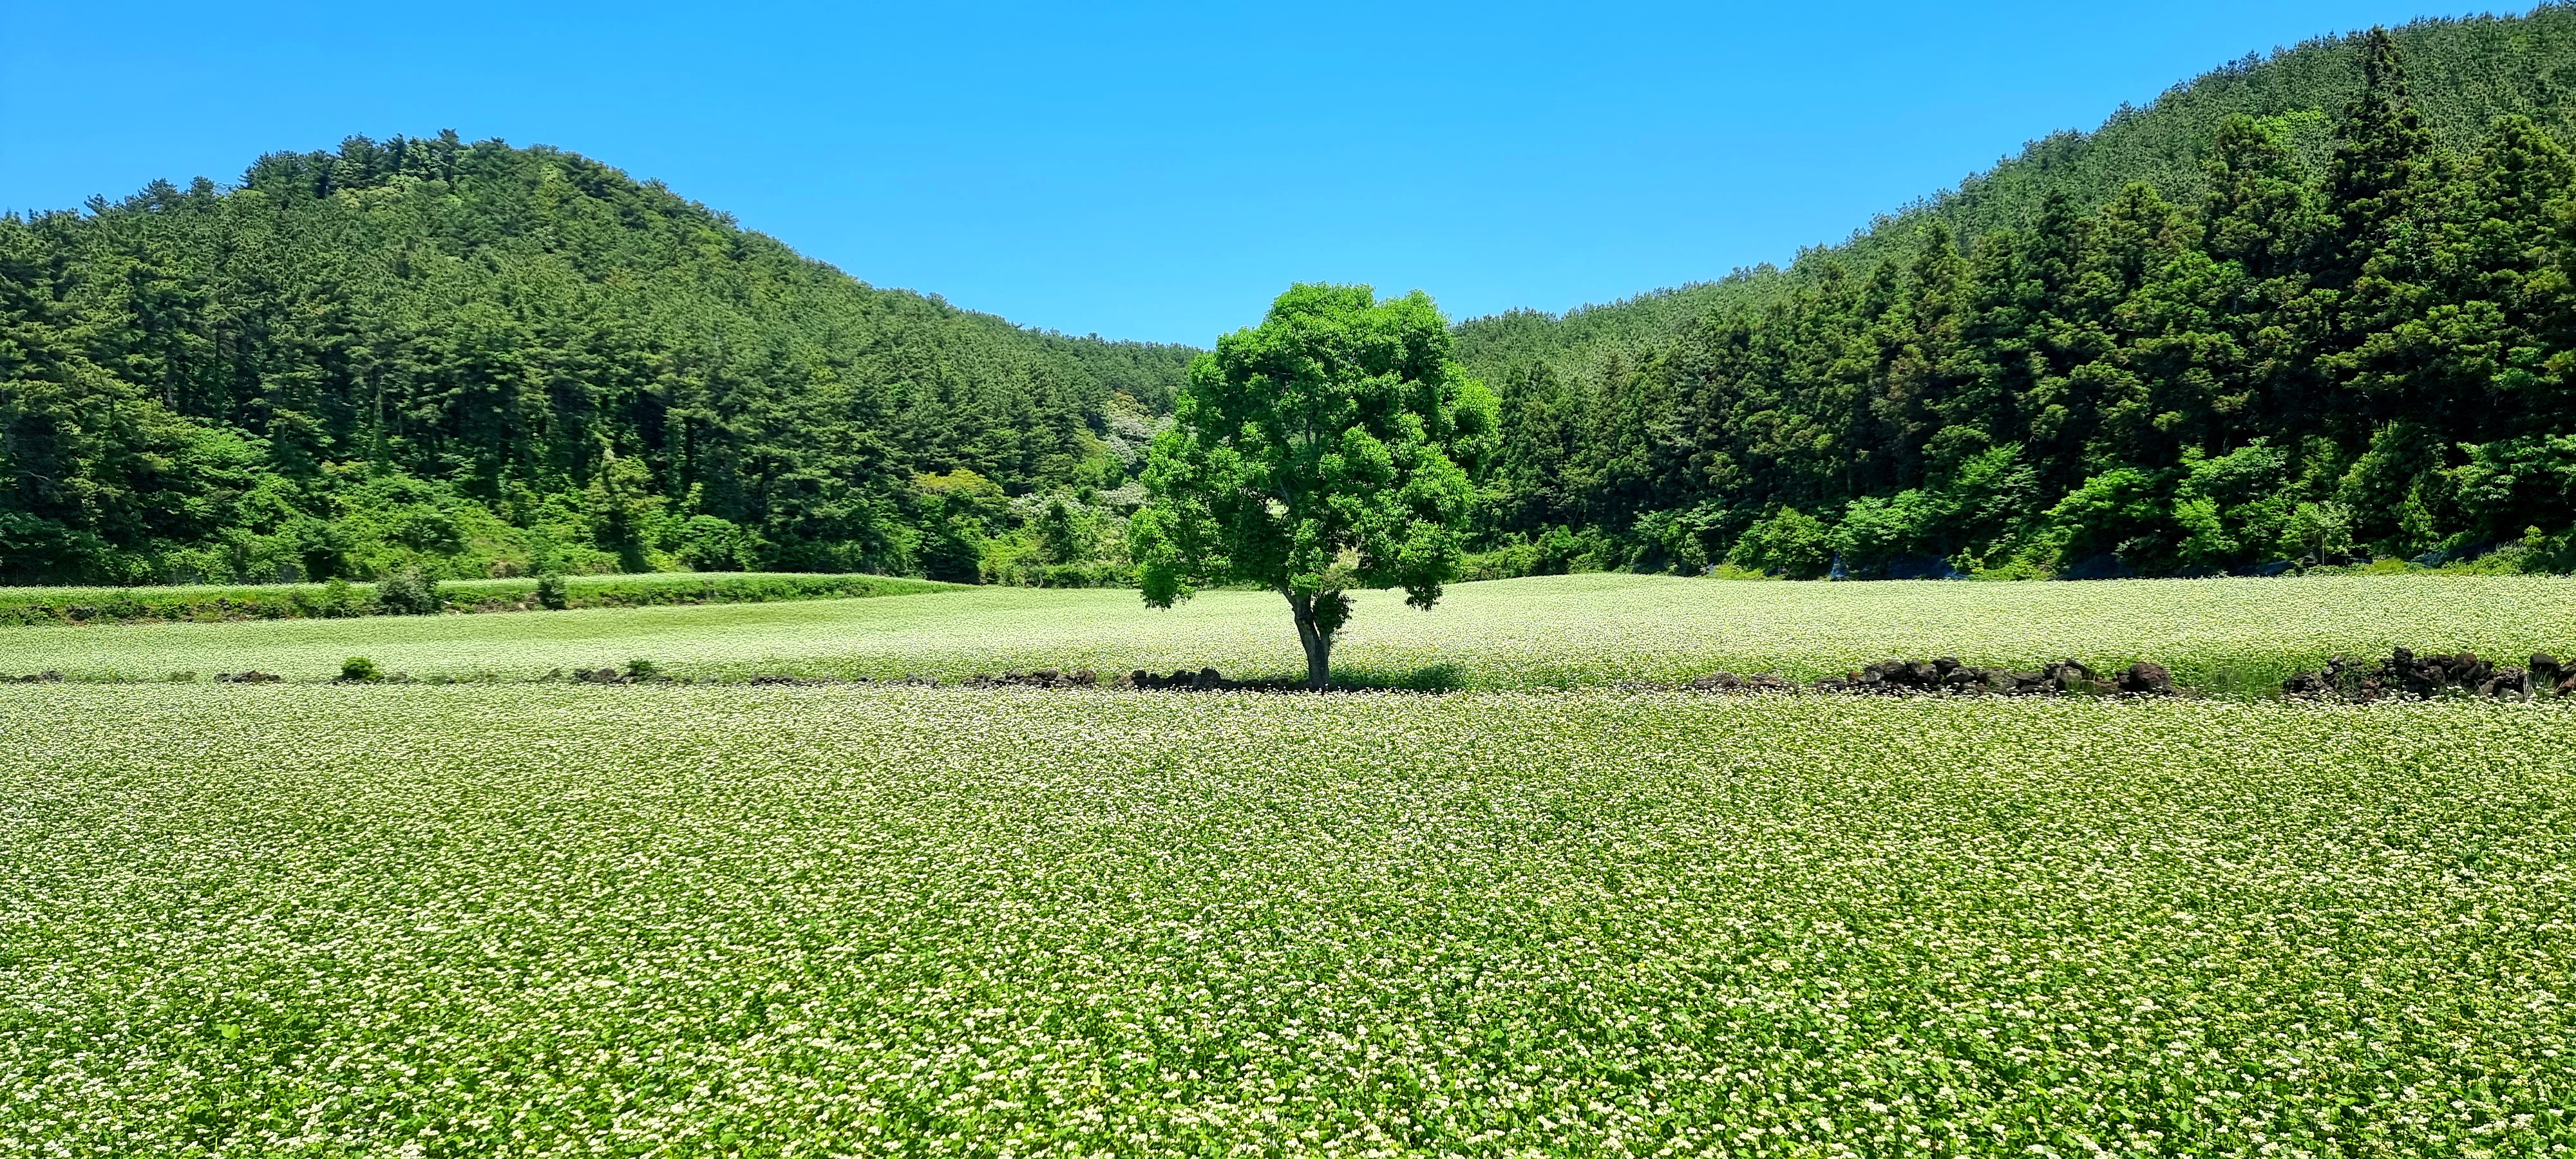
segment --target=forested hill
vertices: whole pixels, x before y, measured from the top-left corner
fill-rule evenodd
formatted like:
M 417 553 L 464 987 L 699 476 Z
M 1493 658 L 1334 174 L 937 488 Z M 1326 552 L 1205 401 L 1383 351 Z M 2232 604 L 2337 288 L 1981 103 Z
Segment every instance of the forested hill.
M 1073 504 L 1127 482 L 1139 443 L 1183 376 L 1191 349 L 1039 333 L 909 292 L 875 289 L 661 188 L 567 151 L 460 141 L 454 134 L 261 157 L 235 186 L 155 184 L 130 199 L 0 220 L 0 580 L 103 581 L 363 577 L 413 565 L 444 574 L 661 567 L 930 571 L 972 576 L 989 537 L 1010 531 L 1010 497 L 1053 492 Z
M 2365 33 L 2321 37 L 2265 56 L 2250 55 L 2175 86 L 2145 108 L 2123 107 L 2092 132 L 2064 131 L 2027 144 L 2020 154 L 1927 199 L 1878 218 L 1839 244 L 1807 250 L 1788 270 L 1760 266 L 1708 281 L 1554 315 L 1526 309 L 1465 321 L 1457 327 L 1461 360 L 1492 381 L 1514 364 L 1547 357 L 1562 370 L 1596 367 L 1606 357 L 1632 358 L 1668 340 L 1685 324 L 1710 311 L 1755 307 L 1794 292 L 1830 267 L 1848 273 L 1909 252 L 1924 225 L 1945 225 L 1964 249 L 1996 229 L 2030 227 L 2052 194 L 2068 198 L 2079 212 L 2097 209 L 2133 183 L 2147 183 L 2169 200 L 2188 204 L 2207 191 L 2207 166 L 2223 123 L 2237 114 L 2267 120 L 2306 177 L 2321 178 L 2331 161 L 2336 116 L 2360 91 Z M 2388 32 L 2403 58 L 2422 125 L 2451 151 L 2472 151 L 2498 115 L 2524 115 L 2559 141 L 2576 141 L 2576 6 L 2552 4 L 2522 16 L 2422 20 Z
M 2433 23 L 2324 43 L 2205 78 L 2087 138 L 2045 142 L 2012 166 L 1799 266 L 1554 320 L 1523 315 L 1467 323 L 1459 345 L 1500 397 L 1502 425 L 1487 543 L 1519 569 L 1593 565 L 1693 569 L 1718 561 L 1795 575 L 2208 573 L 2362 554 L 2457 557 L 2495 550 L 2518 566 L 2576 567 L 2576 175 L 2566 145 L 2575 134 L 2576 12 L 2553 7 L 2524 18 Z

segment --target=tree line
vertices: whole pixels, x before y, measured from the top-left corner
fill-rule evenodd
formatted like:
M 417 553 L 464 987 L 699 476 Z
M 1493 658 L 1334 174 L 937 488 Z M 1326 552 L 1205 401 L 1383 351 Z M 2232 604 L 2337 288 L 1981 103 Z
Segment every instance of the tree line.
M 1797 277 L 1759 296 L 1731 290 L 1658 343 L 1591 346 L 1588 359 L 1549 357 L 1524 325 L 1512 340 L 1536 355 L 1494 357 L 1490 334 L 1467 333 L 1500 400 L 1501 444 L 1488 479 L 1483 543 L 1505 571 L 1615 566 L 1693 570 L 1722 565 L 1800 576 L 2194 574 L 2389 554 L 2438 560 L 2501 550 L 2533 566 L 2576 567 L 2576 171 L 2562 142 L 2527 115 L 2495 116 L 2465 149 L 2447 146 L 2428 125 L 2393 36 L 2375 30 L 2359 43 L 2357 84 L 2339 114 L 2226 115 L 2209 135 L 2194 196 L 2174 200 L 2142 180 L 2089 207 L 2066 188 L 2047 190 L 2024 222 L 1963 236 L 1940 218 L 1921 220 L 1905 249 L 1810 256 Z
M 572 153 L 446 135 L 261 157 L 235 186 L 155 184 L 132 197 L 69 211 L 0 216 L 0 580 L 142 582 L 365 578 L 420 566 L 436 576 L 669 568 L 912 572 L 974 579 L 999 538 L 1040 540 L 1049 508 L 1088 511 L 1133 494 L 1143 444 L 1182 378 L 1191 349 L 1039 333 L 916 294 L 872 288 L 668 191 Z
M 1458 509 L 1469 576 L 1605 567 L 1842 576 L 2201 574 L 2394 555 L 2576 570 L 2576 186 L 2548 61 L 2576 55 L 2576 13 L 2550 8 L 2525 18 L 2410 26 L 2228 68 L 2084 139 L 2040 142 L 2020 161 L 1798 263 L 1556 318 L 1524 312 L 1457 326 L 1453 379 L 1496 401 L 1473 453 L 1451 448 L 1472 489 Z M 659 569 L 869 571 L 1019 582 L 1094 583 L 1137 579 L 1128 520 L 1146 500 L 1147 447 L 1169 433 L 1194 350 L 1036 332 L 918 295 L 869 287 L 665 190 L 571 153 L 442 136 L 262 157 L 235 186 L 161 184 L 85 211 L 0 216 L 0 580 L 110 583 L 493 575 Z M 2414 91 L 2400 42 L 2435 49 L 2437 100 Z M 2331 88 L 2335 112 L 2298 103 Z

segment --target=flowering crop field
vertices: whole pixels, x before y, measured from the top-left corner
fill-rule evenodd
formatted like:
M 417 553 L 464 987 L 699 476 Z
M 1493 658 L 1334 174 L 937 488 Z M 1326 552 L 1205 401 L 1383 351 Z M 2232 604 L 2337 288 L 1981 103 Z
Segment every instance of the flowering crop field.
M 2576 711 L 2567 705 L 2448 702 L 2330 707 L 2237 701 L 1962 700 L 1536 693 L 1306 697 L 850 687 L 60 686 L 0 688 L 0 1155 L 1967 1154 L 2547 1155 L 2576 1136 Z
M 2466 649 L 2518 663 L 2532 651 L 2576 652 L 2576 578 L 2418 575 L 2051 583 L 1754 583 L 1600 574 L 1460 584 L 1429 614 L 1403 608 L 1398 593 L 1365 593 L 1336 657 L 1338 678 L 1364 684 L 1506 690 L 1684 679 L 1718 669 L 1811 678 L 1894 657 L 1956 656 L 1972 664 L 2028 667 L 2071 656 L 2108 669 L 2143 659 L 2166 664 L 2181 682 L 2217 690 L 2263 690 L 2338 651 L 2384 656 L 2394 646 L 2446 653 Z M 525 679 L 555 669 L 616 665 L 641 656 L 673 674 L 724 680 L 758 673 L 888 677 L 910 672 L 950 679 L 1007 668 L 1219 668 L 1230 676 L 1257 678 L 1303 673 L 1285 603 L 1267 592 L 1212 592 L 1167 613 L 1143 608 L 1132 590 L 978 589 L 860 600 L 428 617 L 0 629 L 0 676 L 56 669 L 73 678 L 150 679 L 255 668 L 302 680 L 330 677 L 351 654 L 418 677 Z

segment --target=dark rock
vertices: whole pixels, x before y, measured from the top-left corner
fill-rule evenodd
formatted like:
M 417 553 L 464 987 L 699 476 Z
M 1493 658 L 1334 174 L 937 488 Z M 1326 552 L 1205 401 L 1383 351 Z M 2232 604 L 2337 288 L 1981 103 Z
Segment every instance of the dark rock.
M 2529 699 L 2533 691 L 2529 672 L 2523 668 L 2509 667 L 2498 671 L 2479 684 L 2477 688 L 2477 695 L 2503 699 Z
M 2161 665 L 2142 661 L 2131 665 L 2119 679 L 2119 687 L 2122 692 L 2141 695 L 2173 695 L 2175 690 L 2169 671 Z
M 1177 669 L 1168 675 L 1158 675 L 1145 670 L 1134 670 L 1119 680 L 1115 686 L 1129 688 L 1213 691 L 1267 686 L 1256 683 L 1244 683 L 1226 679 L 1214 668 L 1204 668 L 1199 670 Z M 1059 672 L 1047 686 L 1056 687 L 1089 686 L 1097 682 L 1097 675 L 1086 669 L 1066 677 Z
M 2533 654 L 2530 667 L 2502 667 L 2471 652 L 2419 655 L 2403 647 L 2393 649 L 2387 659 L 2373 666 L 2344 655 L 2334 656 L 2322 670 L 2296 673 L 2283 683 L 2285 696 L 2365 701 L 2391 696 L 2425 699 L 2454 694 L 2525 699 L 2552 690 L 2551 674 L 2564 674 L 2564 668 L 2549 654 Z
M 2453 658 L 2452 667 L 2452 678 L 2454 683 L 2462 685 L 2481 684 L 2498 673 L 2493 662 L 2479 658 L 2474 653 L 2464 652 Z
M 1076 683 L 1056 669 L 1049 668 L 1026 672 L 1006 671 L 998 675 L 977 674 L 965 681 L 970 687 L 1003 687 L 1014 686 L 1047 688 L 1068 687 Z
M 2093 677 L 2091 670 L 2077 661 L 2069 659 L 2047 665 L 2043 670 L 2043 682 L 2062 692 L 2088 691 L 2092 687 Z
M 1919 685 L 1915 678 L 1912 665 L 1902 660 L 1891 660 L 1872 665 L 1862 670 L 1860 676 L 1869 690 L 1885 694 L 1897 694 L 1918 689 Z

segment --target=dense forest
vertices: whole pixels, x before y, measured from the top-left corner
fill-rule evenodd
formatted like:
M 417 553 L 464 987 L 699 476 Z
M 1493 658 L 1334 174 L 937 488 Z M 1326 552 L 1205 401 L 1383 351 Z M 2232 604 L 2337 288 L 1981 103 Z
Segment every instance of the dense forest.
M 2221 70 L 2084 138 L 2054 138 L 1984 178 L 1799 263 L 1558 318 L 1524 313 L 1462 324 L 1459 350 L 1501 397 L 1505 443 L 1489 485 L 1488 574 L 1573 567 L 1742 568 L 1796 576 L 2201 574 L 2390 555 L 2568 569 L 2576 559 L 2576 175 L 2563 142 L 2576 128 L 2576 11 L 2551 7 L 2524 18 L 2428 23 L 2323 43 Z
M 1521 311 L 1457 326 L 1457 355 L 1501 400 L 1501 448 L 1483 462 L 1476 576 L 1596 568 L 1851 576 L 2208 574 L 2390 557 L 2576 571 L 2576 95 L 2576 7 L 2442 22 L 2319 41 L 2224 67 L 2086 134 L 2065 134 L 1797 262 L 1558 316 Z M 444 136 L 264 156 L 234 186 L 157 184 L 126 200 L 0 222 L 0 581 L 116 583 L 492 575 L 662 569 L 859 570 L 1013 582 L 1116 582 L 1142 461 L 1195 351 L 1036 332 L 915 294 L 871 288 L 663 189 L 570 153 Z
M 914 294 L 872 288 L 668 191 L 572 153 L 445 136 L 346 141 L 337 152 L 264 156 L 233 186 L 156 184 L 129 199 L 0 221 L 0 580 L 123 582 L 364 578 L 408 568 L 452 576 L 670 568 L 888 571 L 971 579 L 998 567 L 1082 569 L 1121 502 L 1193 350 L 1035 332 Z
M 1955 187 L 1874 219 L 1840 244 L 1807 249 L 1786 269 L 1760 264 L 1725 277 L 1553 315 L 1527 309 L 1463 321 L 1458 327 L 1460 357 L 1473 369 L 1493 375 L 1517 359 L 1548 357 L 1564 365 L 1589 365 L 1614 354 L 1628 358 L 1663 341 L 1704 312 L 1774 302 L 1835 266 L 1847 271 L 1910 252 L 1924 225 L 1946 225 L 1964 247 L 1995 228 L 2029 228 L 2050 194 L 2068 197 L 2082 210 L 2095 210 L 2135 182 L 2152 185 L 2170 199 L 2190 203 L 2206 192 L 2206 164 L 2220 125 L 2235 114 L 2273 120 L 2311 178 L 2322 174 L 2333 153 L 2335 116 L 2360 90 L 2363 34 L 2321 37 L 2265 56 L 2251 55 L 2176 85 L 2147 107 L 2123 107 L 2092 132 L 2064 131 L 2043 138 Z M 2576 140 L 2576 5 L 2549 3 L 2524 16 L 2421 20 L 2388 32 L 2406 63 L 2418 116 L 2440 141 L 2457 152 L 2472 149 L 2499 115 L 2526 115 L 2560 141 Z

